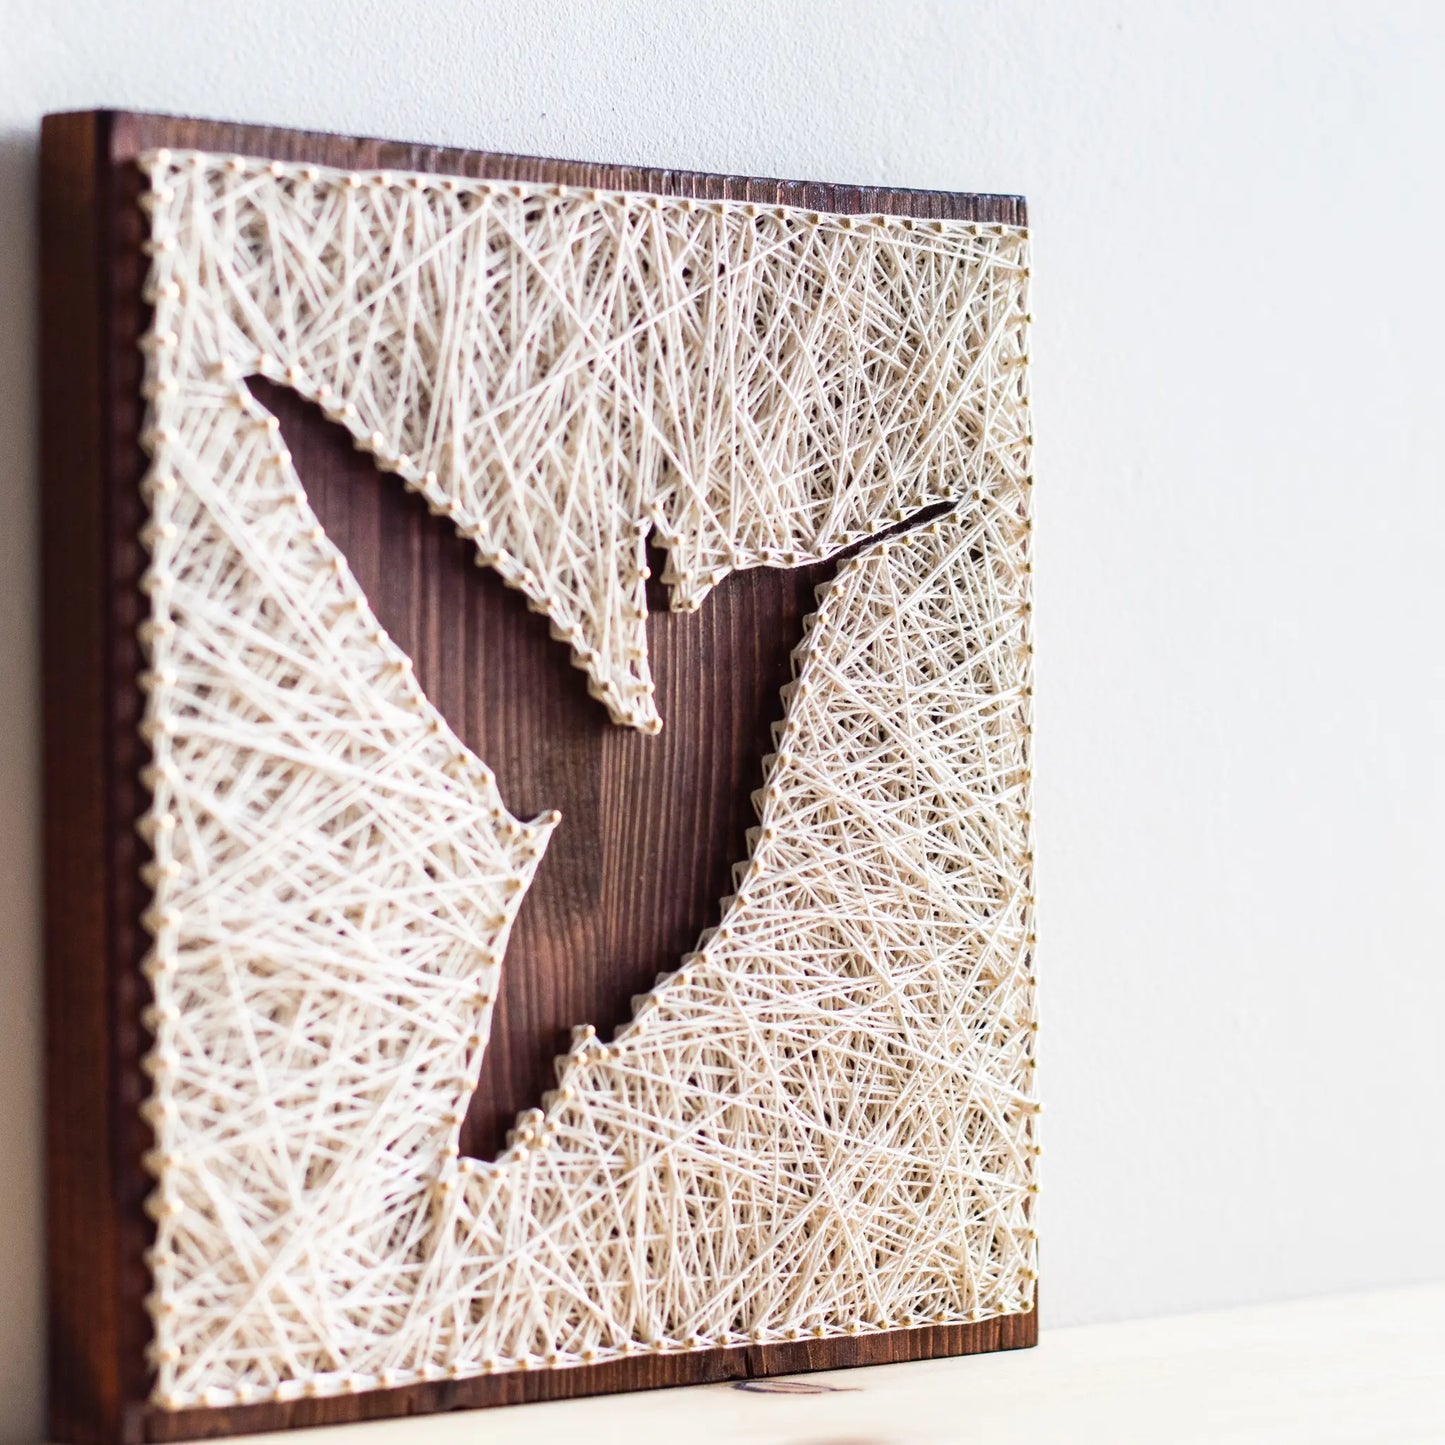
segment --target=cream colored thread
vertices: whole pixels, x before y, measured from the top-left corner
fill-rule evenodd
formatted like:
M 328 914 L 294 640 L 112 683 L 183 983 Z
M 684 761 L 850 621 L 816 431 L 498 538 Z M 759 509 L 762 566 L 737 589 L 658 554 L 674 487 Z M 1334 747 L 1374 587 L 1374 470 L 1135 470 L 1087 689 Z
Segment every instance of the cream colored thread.
M 321 402 L 359 441 L 476 540 L 480 554 L 548 616 L 616 721 L 657 728 L 645 653 L 644 534 L 653 525 L 668 548 L 674 607 L 693 608 L 730 569 L 814 560 L 878 530 L 882 521 L 954 496 L 1018 456 L 1006 348 L 1025 238 L 1010 227 L 953 226 L 923 231 L 896 221 L 845 229 L 847 219 L 721 203 L 689 209 L 686 202 L 538 186 L 341 176 L 314 168 L 176 156 L 159 219 L 175 227 L 156 258 L 205 310 L 186 339 L 189 354 L 256 370 Z
M 147 733 L 153 744 L 153 1094 L 157 1400 L 168 1405 L 242 1402 L 665 1350 L 979 1318 L 1031 1307 L 1033 1178 L 1028 503 L 1023 234 L 1005 227 L 909 223 L 426 177 L 373 177 L 211 156 L 152 157 L 153 293 Z M 312 515 L 273 422 L 243 385 L 255 370 L 318 400 L 549 614 L 617 720 L 655 729 L 643 631 L 642 548 L 649 523 L 669 542 L 675 600 L 693 606 L 729 568 L 821 556 L 936 499 L 963 499 L 950 517 L 846 563 L 810 627 L 760 803 L 760 830 L 719 927 L 608 1045 L 584 1030 L 543 1110 L 519 1120 L 514 1147 L 493 1165 L 456 1160 L 456 1132 L 484 1046 L 505 936 L 555 817 L 522 826 L 422 694 Z

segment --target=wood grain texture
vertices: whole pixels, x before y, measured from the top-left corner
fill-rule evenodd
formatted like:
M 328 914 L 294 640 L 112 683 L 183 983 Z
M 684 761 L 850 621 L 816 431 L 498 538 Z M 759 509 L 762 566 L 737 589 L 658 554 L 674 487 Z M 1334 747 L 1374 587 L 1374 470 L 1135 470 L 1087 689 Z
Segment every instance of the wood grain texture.
M 42 134 L 42 517 L 45 860 L 48 1331 L 51 1429 L 57 1438 L 89 1442 L 140 1438 L 139 1403 L 148 1391 L 145 1245 L 150 1231 L 142 1206 L 149 1187 L 140 1163 L 150 1138 L 138 1111 L 147 1084 L 139 1070 L 143 1005 L 140 852 L 134 825 L 141 812 L 138 647 L 142 454 L 139 450 L 143 257 L 139 174 L 113 160 L 114 123 L 109 116 L 48 116 Z
M 99 497 L 103 351 L 96 189 L 100 164 L 92 128 L 82 118 L 64 116 L 47 119 L 42 159 L 41 300 L 45 341 L 40 370 L 42 458 L 42 624 L 45 827 L 44 845 L 46 970 L 45 1014 L 48 1327 L 52 1430 L 68 1439 L 86 1439 L 86 1422 L 114 1412 L 121 1395 L 114 1344 L 117 1258 L 115 1180 L 110 1154 L 107 1052 L 110 1046 L 106 890 L 108 830 L 104 803 L 107 765 L 104 594 L 107 569 Z
M 833 211 L 1026 223 L 1022 199 L 772 180 L 525 158 L 129 113 L 91 112 L 47 118 L 43 135 L 42 423 L 44 456 L 48 1142 L 51 1430 L 59 1441 L 167 1440 L 1024 1346 L 1037 1340 L 1037 1315 L 826 1341 L 669 1355 L 574 1369 L 488 1377 L 331 1399 L 171 1414 L 148 1405 L 145 1240 L 140 1010 L 145 1002 L 139 839 L 138 645 L 142 452 L 139 448 L 144 223 L 135 157 L 153 147 L 208 149 L 362 169 L 422 170 L 798 205 Z M 715 915 L 754 818 L 750 800 L 813 589 L 837 564 L 733 574 L 696 614 L 672 615 L 660 590 L 650 596 L 649 644 L 665 731 L 653 738 L 611 725 L 541 618 L 472 559 L 472 549 L 296 396 L 256 382 L 257 394 L 279 417 L 310 499 L 392 636 L 415 660 L 421 685 L 469 746 L 494 767 L 507 807 L 524 818 L 557 806 L 565 815 L 520 913 L 502 971 L 502 992 L 462 1148 L 482 1158 L 496 1154 L 517 1111 L 538 1103 L 573 1024 L 592 1021 L 605 1036 L 630 1015 L 630 998 L 675 964 Z
M 542 617 L 490 570 L 476 567 L 474 546 L 354 448 L 349 436 L 292 393 L 257 379 L 252 390 L 281 421 L 283 434 L 320 522 L 344 554 L 383 626 L 415 662 L 417 680 L 463 741 L 494 770 L 505 804 L 524 819 L 557 807 L 565 820 L 549 844 L 508 943 L 488 1047 L 462 1138 L 462 1153 L 488 1159 L 502 1151 L 515 1116 L 557 1085 L 553 1059 L 567 1050 L 572 1026 L 590 1021 L 605 1039 L 631 1016 L 631 1001 L 695 946 L 702 926 L 718 922 L 719 900 L 731 891 L 731 866 L 746 856 L 746 830 L 757 822 L 750 795 L 760 784 L 772 723 L 783 714 L 778 691 L 791 676 L 789 656 L 831 563 L 796 570 L 760 569 L 731 575 L 696 614 L 670 614 L 661 582 L 649 583 L 648 647 L 665 730 L 654 737 L 612 724 Z
M 706 1383 L 1025 1348 L 1037 1343 L 1036 1314 L 1011 1316 L 970 1325 L 934 1327 L 836 1339 L 648 1356 L 598 1365 L 448 1381 L 350 1397 L 220 1410 L 153 1411 L 148 1418 L 146 1439 L 171 1442 L 351 1421 L 376 1420 L 443 1410 L 517 1404 L 631 1390 Z

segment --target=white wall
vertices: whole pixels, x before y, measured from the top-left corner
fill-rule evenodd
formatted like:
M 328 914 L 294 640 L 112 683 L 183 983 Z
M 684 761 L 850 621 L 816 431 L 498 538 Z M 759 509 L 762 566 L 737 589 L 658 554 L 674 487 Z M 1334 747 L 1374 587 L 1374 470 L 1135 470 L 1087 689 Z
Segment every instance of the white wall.
M 1442 265 L 1445 7 L 1429 3 L 922 3 L 492 4 L 471 0 L 249 0 L 243 5 L 103 0 L 0 0 L 0 778 L 0 1230 L 0 1438 L 38 1430 L 41 1342 L 38 1049 L 34 171 L 38 117 L 45 110 L 108 104 L 550 154 L 829 179 L 1028 193 L 1035 226 L 1039 548 L 1039 799 L 1046 1031 L 1045 1310 L 1056 1325 L 1445 1276 L 1444 1036 L 1445 675 L 1440 537 L 1445 518 L 1445 269 Z

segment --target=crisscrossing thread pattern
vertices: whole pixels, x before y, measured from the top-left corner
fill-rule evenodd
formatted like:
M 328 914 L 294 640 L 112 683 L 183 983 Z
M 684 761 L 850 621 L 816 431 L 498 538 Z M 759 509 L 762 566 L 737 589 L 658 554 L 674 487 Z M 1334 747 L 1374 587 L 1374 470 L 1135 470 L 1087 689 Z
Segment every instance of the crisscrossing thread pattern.
M 169 1406 L 242 1402 L 684 1349 L 975 1319 L 1032 1307 L 1034 1166 L 1029 515 L 1025 236 L 1007 227 L 912 222 L 423 176 L 354 175 L 215 155 L 150 157 L 155 320 L 149 336 L 147 734 L 151 747 L 152 1096 L 156 1399 Z M 425 698 L 312 513 L 275 423 L 244 385 L 259 372 L 316 399 L 544 612 L 617 722 L 656 729 L 645 639 L 644 544 L 651 529 L 668 545 L 675 605 L 692 606 L 732 567 L 801 564 L 944 499 L 949 515 L 845 562 L 810 622 L 758 801 L 760 823 L 719 926 L 651 992 L 612 1042 L 582 1028 L 551 1092 L 491 1165 L 457 1158 L 458 1131 L 478 1068 L 509 928 L 557 818 L 512 819 L 491 777 Z

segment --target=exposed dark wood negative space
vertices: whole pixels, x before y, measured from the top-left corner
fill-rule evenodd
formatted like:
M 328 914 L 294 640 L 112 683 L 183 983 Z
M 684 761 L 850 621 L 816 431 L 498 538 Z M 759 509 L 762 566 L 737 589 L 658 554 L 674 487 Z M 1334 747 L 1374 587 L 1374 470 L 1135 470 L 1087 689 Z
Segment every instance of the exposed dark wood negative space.
M 664 1355 L 290 1403 L 168 1413 L 148 1404 L 147 1244 L 143 1052 L 143 911 L 139 713 L 141 400 L 145 226 L 136 156 L 155 147 L 195 148 L 363 169 L 418 170 L 800 205 L 826 211 L 1026 223 L 1021 198 L 831 185 L 517 157 L 103 110 L 46 117 L 42 147 L 42 341 L 48 1266 L 51 1436 L 75 1442 L 170 1440 L 1025 1346 L 1037 1340 L 1037 1315 L 807 1342 Z M 514 929 L 485 1063 L 462 1143 L 467 1153 L 491 1158 L 518 1110 L 539 1103 L 571 1025 L 592 1021 L 605 1036 L 630 1015 L 629 998 L 673 966 L 715 916 L 754 819 L 751 803 L 803 617 L 835 563 L 794 571 L 762 569 L 730 576 L 693 615 L 670 614 L 660 587 L 650 598 L 649 643 L 665 730 L 653 738 L 611 724 L 541 617 L 472 559 L 472 549 L 295 395 L 254 382 L 259 397 L 279 416 L 304 487 L 385 626 L 415 660 L 420 683 L 469 746 L 495 769 L 506 805 L 524 818 L 557 806 L 564 814 Z
M 567 1049 L 572 1026 L 591 1022 L 605 1038 L 631 1017 L 631 999 L 676 967 L 704 927 L 715 924 L 756 816 L 752 803 L 796 648 L 818 587 L 834 575 L 840 558 L 797 569 L 753 569 L 728 576 L 696 613 L 670 613 L 660 553 L 650 559 L 648 648 L 665 730 L 655 737 L 611 723 L 547 625 L 493 570 L 476 567 L 474 546 L 354 447 L 350 435 L 286 388 L 251 377 L 251 391 L 278 419 L 311 503 L 388 633 L 413 658 L 419 683 L 464 742 L 493 769 L 505 804 L 525 819 L 558 807 L 564 816 L 524 900 L 508 945 L 488 1048 L 462 1137 L 463 1153 L 488 1160 L 501 1151 L 514 1118 L 556 1084 L 554 1059 Z M 904 526 L 923 525 L 946 506 L 928 508 Z
M 286 389 L 252 379 L 256 398 L 281 419 L 283 433 L 314 509 L 391 637 L 414 659 L 418 682 L 465 743 L 494 770 L 506 807 L 524 819 L 558 808 L 563 816 L 525 898 L 508 944 L 489 1043 L 461 1143 L 465 1154 L 490 1159 L 502 1150 L 515 1117 L 557 1084 L 553 1059 L 567 1050 L 572 1026 L 591 1022 L 605 1039 L 631 1016 L 630 1000 L 677 966 L 731 889 L 732 866 L 746 857 L 746 830 L 757 821 L 751 801 L 782 705 L 778 691 L 791 676 L 790 654 L 833 562 L 800 569 L 755 569 L 728 577 L 694 614 L 669 613 L 660 557 L 653 557 L 647 644 L 665 730 L 654 737 L 612 723 L 547 625 L 494 571 L 475 566 L 475 547 L 352 445 L 350 435 Z

